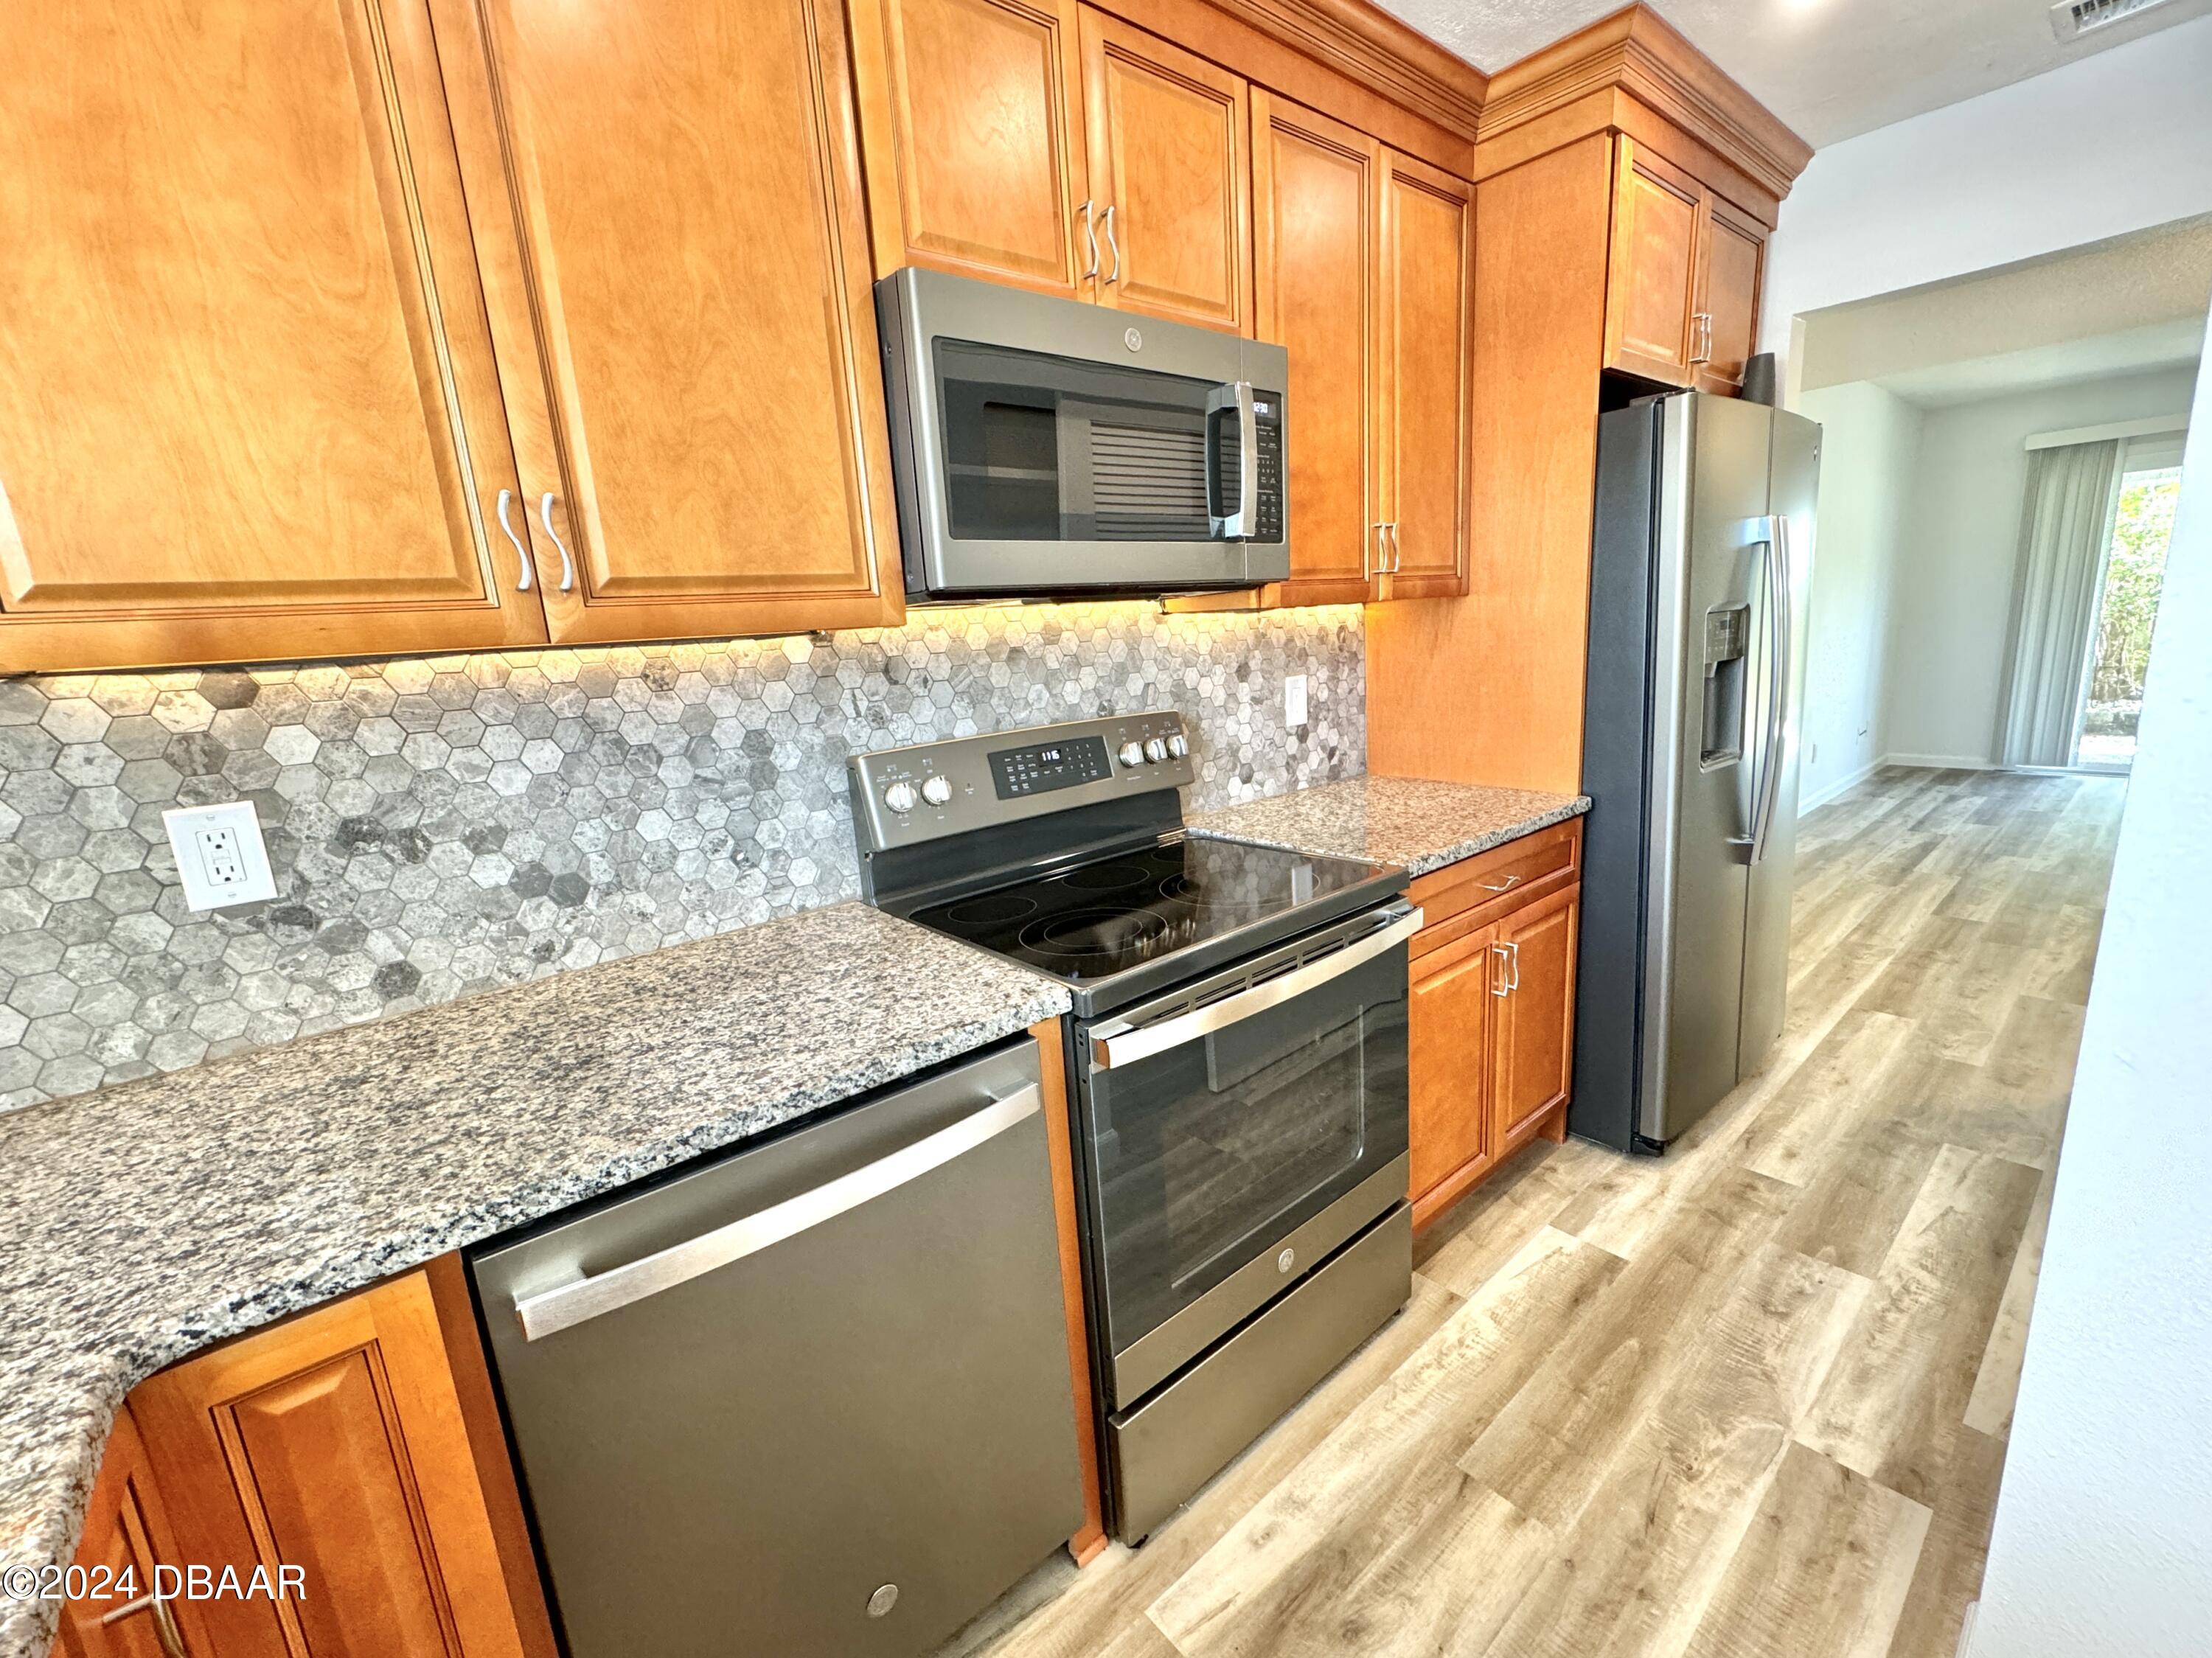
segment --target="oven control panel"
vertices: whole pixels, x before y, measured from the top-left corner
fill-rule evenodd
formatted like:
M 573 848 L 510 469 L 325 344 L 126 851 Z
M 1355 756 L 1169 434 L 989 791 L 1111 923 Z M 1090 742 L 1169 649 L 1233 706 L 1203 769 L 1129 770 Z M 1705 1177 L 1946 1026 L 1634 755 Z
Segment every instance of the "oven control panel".
M 858 836 L 864 852 L 902 847 L 1141 793 L 1188 785 L 1195 780 L 1192 740 L 1180 713 L 1164 710 L 1031 727 L 855 756 L 848 761 L 848 780 Z

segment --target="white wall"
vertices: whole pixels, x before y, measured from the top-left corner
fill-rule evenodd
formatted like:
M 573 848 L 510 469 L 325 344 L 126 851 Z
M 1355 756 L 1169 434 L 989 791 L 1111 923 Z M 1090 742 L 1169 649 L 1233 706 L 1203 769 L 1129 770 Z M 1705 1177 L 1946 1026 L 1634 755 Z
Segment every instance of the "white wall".
M 1901 559 L 1923 415 L 1918 408 L 1869 383 L 1860 382 L 1813 392 L 1802 399 L 1802 412 L 1822 424 L 1822 473 L 1808 630 L 1805 714 L 1800 789 L 1801 810 L 1810 811 L 1872 770 L 1887 751 L 1882 709 L 1893 591 Z
M 2212 938 L 2212 374 L 2199 389 L 2133 774 L 2074 1091 L 1972 1658 L 2199 1658 L 2212 1628 L 2212 1000 L 2206 939 Z
M 2060 70 L 1847 140 L 1818 152 L 1784 203 L 1767 270 L 1763 346 L 1787 355 L 1793 319 L 1807 312 L 1990 268 L 2212 210 L 2212 17 L 2204 17 L 2076 61 Z
M 1881 722 L 1888 756 L 1905 763 L 1972 766 L 1992 762 L 2027 476 L 2026 438 L 2029 434 L 2184 411 L 2189 407 L 2194 371 L 2176 370 L 2094 381 L 1928 411 L 1922 423 L 1900 568 L 1893 594 L 1886 692 Z M 1826 464 L 1820 554 L 1826 549 Z

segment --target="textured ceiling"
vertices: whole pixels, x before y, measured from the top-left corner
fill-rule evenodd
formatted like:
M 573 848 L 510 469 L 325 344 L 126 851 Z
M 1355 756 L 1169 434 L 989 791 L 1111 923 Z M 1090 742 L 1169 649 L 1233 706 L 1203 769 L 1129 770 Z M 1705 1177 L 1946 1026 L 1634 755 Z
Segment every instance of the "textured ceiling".
M 1796 132 L 1816 148 L 2060 67 L 2075 58 L 2212 10 L 2212 0 L 2167 0 L 2144 16 L 2106 27 L 2081 43 L 2062 46 L 2048 26 L 2046 0 L 1657 0 L 1655 8 Z M 1378 3 L 1485 71 L 1493 71 L 1620 7 L 1619 0 L 1378 0 Z

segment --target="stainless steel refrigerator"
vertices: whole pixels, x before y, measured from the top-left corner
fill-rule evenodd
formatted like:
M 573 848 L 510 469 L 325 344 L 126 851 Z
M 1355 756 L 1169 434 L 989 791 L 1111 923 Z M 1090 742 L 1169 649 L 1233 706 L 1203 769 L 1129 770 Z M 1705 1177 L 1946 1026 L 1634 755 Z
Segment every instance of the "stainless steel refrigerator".
M 1584 733 L 1583 787 L 1594 802 L 1587 821 L 1571 1130 L 1620 1149 L 1661 1150 L 1767 1060 L 1785 1017 L 1807 616 L 1820 435 L 1816 423 L 1755 403 L 1686 392 L 1644 400 L 1601 417 Z

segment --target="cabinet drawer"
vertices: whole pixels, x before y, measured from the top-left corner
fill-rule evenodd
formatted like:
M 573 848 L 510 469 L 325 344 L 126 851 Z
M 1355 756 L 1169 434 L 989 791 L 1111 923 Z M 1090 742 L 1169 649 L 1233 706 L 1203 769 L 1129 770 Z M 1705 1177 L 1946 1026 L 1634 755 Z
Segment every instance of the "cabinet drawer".
M 1428 922 L 1411 943 L 1411 959 L 1417 960 L 1534 900 L 1578 879 L 1582 829 L 1579 817 L 1531 834 L 1416 879 L 1407 896 L 1423 908 Z

